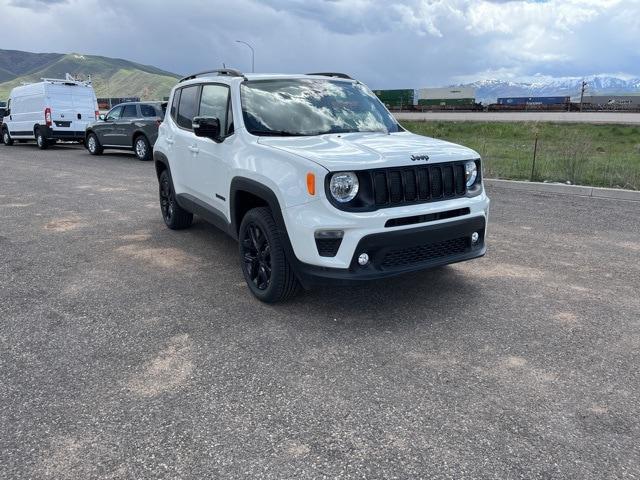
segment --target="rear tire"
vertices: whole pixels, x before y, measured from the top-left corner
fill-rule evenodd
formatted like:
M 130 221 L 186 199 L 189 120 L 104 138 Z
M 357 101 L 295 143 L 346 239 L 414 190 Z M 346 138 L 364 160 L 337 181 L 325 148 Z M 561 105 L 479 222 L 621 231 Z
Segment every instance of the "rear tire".
M 96 134 L 94 133 L 90 133 L 87 138 L 86 143 L 86 147 L 91 155 L 101 155 L 103 152 L 103 148 L 100 144 Z
M 147 161 L 151 160 L 152 156 L 152 150 L 150 145 L 147 139 L 144 135 L 139 135 L 134 141 L 134 151 L 138 160 L 143 161 Z
M 13 144 L 13 140 L 11 137 L 7 128 L 2 129 L 2 136 L 3 144 L 6 146 L 12 146 Z
M 44 150 L 48 148 L 49 144 L 48 140 L 44 137 L 39 128 L 38 127 L 35 131 L 36 144 L 40 150 Z
M 184 229 L 190 226 L 193 220 L 193 214 L 184 209 L 177 203 L 174 189 L 168 171 L 164 170 L 161 174 L 159 180 L 159 193 L 161 210 L 164 222 L 171 229 L 175 230 Z
M 255 297 L 266 303 L 275 303 L 284 301 L 296 295 L 300 289 L 300 285 L 286 256 L 284 249 L 283 234 L 276 224 L 270 209 L 266 207 L 258 207 L 247 212 L 241 223 L 239 234 L 239 249 L 241 266 L 247 285 Z

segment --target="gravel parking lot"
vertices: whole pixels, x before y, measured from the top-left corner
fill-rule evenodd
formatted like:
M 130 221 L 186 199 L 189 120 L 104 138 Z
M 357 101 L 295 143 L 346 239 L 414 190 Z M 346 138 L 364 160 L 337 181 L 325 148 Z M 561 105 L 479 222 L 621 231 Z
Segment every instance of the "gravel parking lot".
M 58 146 L 42 152 L 31 145 L 0 146 L 0 479 L 181 478 L 554 478 L 598 479 L 640 478 L 640 203 L 493 189 L 488 256 L 475 261 L 349 289 L 323 289 L 310 292 L 278 307 L 261 304 L 250 296 L 239 269 L 236 243 L 199 219 L 191 229 L 177 232 L 166 229 L 159 213 L 153 164 L 138 162 L 130 153 L 110 153 L 94 158 L 77 146 Z

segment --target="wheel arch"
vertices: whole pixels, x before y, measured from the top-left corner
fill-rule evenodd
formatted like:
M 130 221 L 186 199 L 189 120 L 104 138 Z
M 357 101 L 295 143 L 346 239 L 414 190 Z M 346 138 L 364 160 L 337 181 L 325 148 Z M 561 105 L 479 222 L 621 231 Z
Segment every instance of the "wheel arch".
M 157 177 L 158 181 L 163 171 L 167 170 L 170 178 L 171 178 L 171 172 L 168 159 L 163 153 L 154 150 L 153 155 L 154 163 Z
M 149 139 L 147 135 L 144 131 L 141 130 L 137 130 L 132 134 L 131 147 L 135 149 L 135 143 L 137 139 L 141 136 L 144 136 L 146 139 L 151 148 L 151 145 Z

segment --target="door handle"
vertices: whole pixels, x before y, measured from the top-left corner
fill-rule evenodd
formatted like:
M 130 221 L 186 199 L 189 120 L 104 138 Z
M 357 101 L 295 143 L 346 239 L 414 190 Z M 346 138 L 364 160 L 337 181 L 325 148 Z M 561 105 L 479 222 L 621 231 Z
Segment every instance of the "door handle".
M 169 144 L 174 144 L 174 140 L 170 138 L 166 138 L 165 141 Z
M 199 152 L 199 148 L 194 146 L 189 146 L 188 149 L 192 152 L 197 154 Z

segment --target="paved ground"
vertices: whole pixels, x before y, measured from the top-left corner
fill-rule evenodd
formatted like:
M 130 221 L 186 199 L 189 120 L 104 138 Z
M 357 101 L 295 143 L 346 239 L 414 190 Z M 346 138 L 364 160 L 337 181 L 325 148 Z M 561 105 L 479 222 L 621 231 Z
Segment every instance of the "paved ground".
M 569 123 L 612 124 L 640 124 L 640 113 L 607 112 L 493 112 L 400 112 L 393 114 L 400 120 L 418 120 L 483 121 L 503 121 L 507 122 L 522 121 L 537 121 Z
M 552 478 L 601 479 L 640 478 L 640 203 L 526 193 L 494 188 L 489 254 L 481 260 L 353 289 L 329 289 L 310 292 L 283 306 L 266 306 L 250 298 L 240 273 L 234 242 L 200 220 L 189 231 L 171 232 L 161 222 L 152 163 L 140 163 L 128 153 L 91 157 L 78 147 L 57 147 L 43 153 L 28 145 L 0 148 L 0 479 L 182 478 Z

